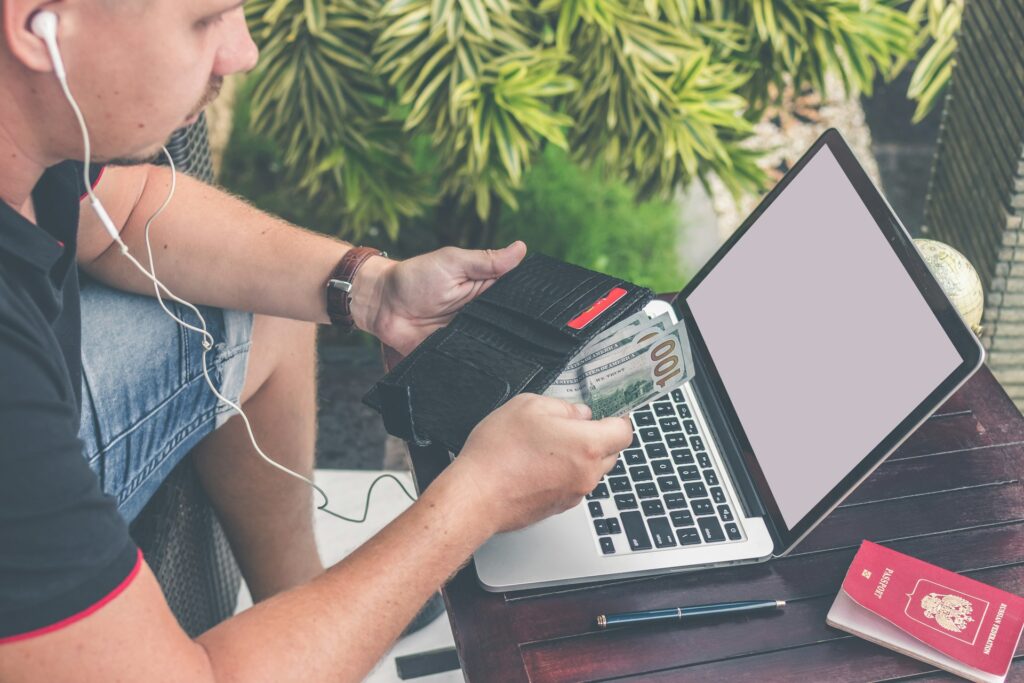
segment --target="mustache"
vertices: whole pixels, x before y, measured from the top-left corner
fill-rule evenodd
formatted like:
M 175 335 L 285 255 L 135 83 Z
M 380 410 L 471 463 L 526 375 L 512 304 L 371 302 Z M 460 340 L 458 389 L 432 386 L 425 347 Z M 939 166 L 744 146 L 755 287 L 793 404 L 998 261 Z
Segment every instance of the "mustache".
M 196 106 L 192 110 L 188 116 L 196 115 L 204 109 L 218 97 L 222 88 L 224 80 L 223 76 L 216 76 L 211 78 L 206 91 Z

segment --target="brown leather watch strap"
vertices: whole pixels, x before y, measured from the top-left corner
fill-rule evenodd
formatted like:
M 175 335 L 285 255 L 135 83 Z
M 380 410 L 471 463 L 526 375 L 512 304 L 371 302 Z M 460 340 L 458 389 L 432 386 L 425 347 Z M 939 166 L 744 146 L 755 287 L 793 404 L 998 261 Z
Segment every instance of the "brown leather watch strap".
M 386 252 L 370 247 L 352 247 L 342 258 L 332 272 L 326 284 L 327 302 L 327 313 L 333 325 L 341 328 L 346 332 L 350 332 L 355 326 L 350 307 L 351 299 L 351 291 L 357 271 L 366 260 L 373 256 L 386 256 Z

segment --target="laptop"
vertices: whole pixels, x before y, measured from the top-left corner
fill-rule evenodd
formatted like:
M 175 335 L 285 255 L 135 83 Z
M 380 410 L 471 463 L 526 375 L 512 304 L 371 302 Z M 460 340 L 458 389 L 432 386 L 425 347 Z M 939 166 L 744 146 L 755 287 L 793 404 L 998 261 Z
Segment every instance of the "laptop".
M 984 350 L 931 275 L 909 235 L 836 130 L 829 130 L 820 138 L 670 304 L 655 300 L 646 309 L 652 316 L 665 311 L 686 323 L 696 367 L 695 380 L 631 412 L 635 440 L 597 487 L 578 506 L 523 529 L 494 536 L 473 556 L 480 583 L 489 591 L 512 591 L 762 561 L 787 554 L 983 364 Z

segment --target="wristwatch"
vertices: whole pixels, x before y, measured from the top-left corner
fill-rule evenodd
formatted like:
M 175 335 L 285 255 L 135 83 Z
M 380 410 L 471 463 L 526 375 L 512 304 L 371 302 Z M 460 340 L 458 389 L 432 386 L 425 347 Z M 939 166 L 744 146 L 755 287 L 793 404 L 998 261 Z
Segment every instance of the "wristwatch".
M 364 262 L 373 256 L 387 257 L 387 252 L 370 247 L 352 247 L 342 258 L 332 272 L 326 284 L 327 302 L 327 313 L 333 325 L 339 327 L 346 333 L 351 331 L 355 326 L 350 307 L 351 301 L 351 292 L 357 272 Z

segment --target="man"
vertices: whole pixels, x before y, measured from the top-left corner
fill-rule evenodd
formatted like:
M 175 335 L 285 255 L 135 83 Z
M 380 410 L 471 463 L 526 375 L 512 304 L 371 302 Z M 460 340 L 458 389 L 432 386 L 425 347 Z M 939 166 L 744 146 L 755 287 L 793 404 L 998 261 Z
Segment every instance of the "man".
M 150 159 L 164 140 L 208 102 L 222 76 L 252 68 L 257 58 L 239 3 L 232 0 L 3 0 L 0 45 L 0 401 L 0 681 L 354 681 L 367 673 L 430 594 L 493 533 L 520 527 L 576 504 L 611 466 L 632 435 L 625 419 L 590 420 L 587 408 L 537 396 L 519 396 L 480 422 L 459 457 L 403 515 L 344 561 L 324 572 L 313 544 L 311 490 L 260 460 L 239 417 L 218 406 L 202 377 L 200 337 L 179 328 L 157 308 L 151 284 L 122 255 L 89 207 L 79 208 L 81 163 L 83 143 L 43 42 L 29 28 L 32 15 L 45 8 L 59 15 L 58 39 L 71 86 L 89 124 L 95 161 Z M 179 177 L 177 194 L 153 231 L 156 275 L 179 296 L 201 305 L 217 344 L 210 353 L 212 381 L 249 414 L 262 449 L 283 465 L 309 476 L 314 462 L 314 324 L 327 322 L 324 284 L 350 246 L 288 225 L 210 187 Z M 191 451 L 258 604 L 192 641 L 180 630 L 125 526 L 184 452 Z M 350 304 L 355 324 L 405 353 L 521 259 L 526 248 L 520 242 L 493 253 L 446 249 L 398 263 L 371 257 L 356 273 Z M 146 263 L 142 228 L 167 195 L 169 171 L 148 165 L 112 166 L 91 181 L 132 253 Z M 81 327 L 76 265 L 83 272 Z

